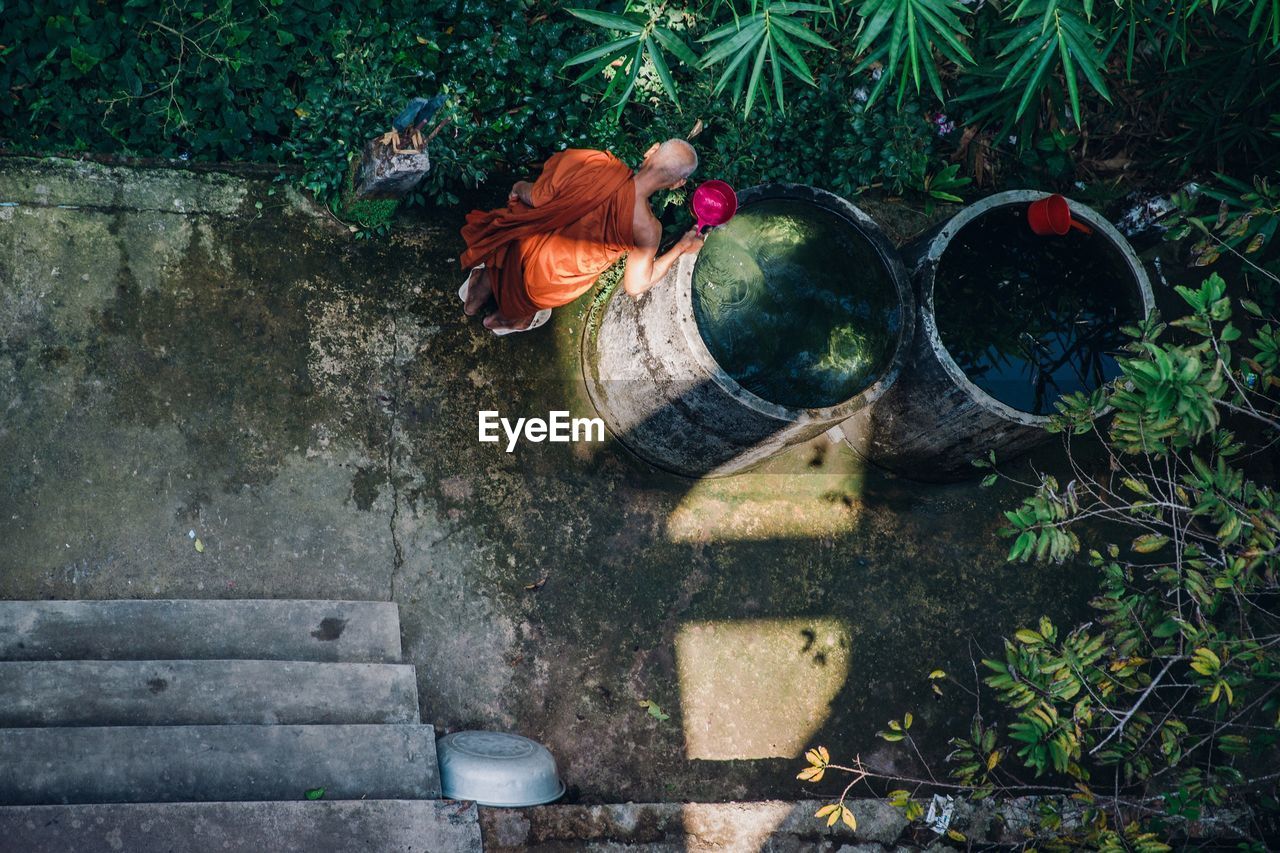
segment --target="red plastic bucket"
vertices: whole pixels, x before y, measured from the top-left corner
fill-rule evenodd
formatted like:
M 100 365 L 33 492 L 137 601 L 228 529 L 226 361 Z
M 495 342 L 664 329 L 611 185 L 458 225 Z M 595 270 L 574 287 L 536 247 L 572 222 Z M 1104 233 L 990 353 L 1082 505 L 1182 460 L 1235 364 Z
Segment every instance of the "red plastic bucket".
M 1055 194 L 1031 203 L 1028 208 L 1027 221 L 1034 233 L 1043 236 L 1063 236 L 1073 227 L 1087 234 L 1092 234 L 1092 229 L 1082 223 L 1073 220 L 1067 200 L 1063 195 Z
M 709 180 L 700 184 L 693 194 L 691 201 L 691 206 L 699 233 L 706 227 L 722 225 L 730 220 L 737 210 L 737 197 L 735 191 L 725 182 L 718 180 Z

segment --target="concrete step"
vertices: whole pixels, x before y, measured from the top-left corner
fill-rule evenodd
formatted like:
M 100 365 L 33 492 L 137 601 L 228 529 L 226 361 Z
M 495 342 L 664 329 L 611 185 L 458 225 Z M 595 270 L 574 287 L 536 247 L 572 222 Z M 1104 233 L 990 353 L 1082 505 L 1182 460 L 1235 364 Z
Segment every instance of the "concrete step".
M 381 800 L 374 801 L 232 802 L 1 807 L 0 816 L 0 849 L 36 853 L 224 853 L 472 853 L 482 853 L 481 836 L 474 804 L 449 801 Z
M 199 661 L 62 661 L 0 662 L 0 727 L 191 725 L 244 724 L 269 725 L 419 723 L 416 683 L 412 665 L 233 660 Z
M 0 730 L 0 805 L 300 800 L 308 789 L 324 788 L 327 799 L 428 799 L 441 797 L 434 734 L 430 725 L 334 725 L 330 726 L 176 726 L 9 728 Z
M 0 660 L 144 660 L 253 659 L 398 663 L 401 658 L 400 631 L 397 605 L 391 602 L 358 602 L 290 600 L 113 600 L 105 601 L 0 601 Z

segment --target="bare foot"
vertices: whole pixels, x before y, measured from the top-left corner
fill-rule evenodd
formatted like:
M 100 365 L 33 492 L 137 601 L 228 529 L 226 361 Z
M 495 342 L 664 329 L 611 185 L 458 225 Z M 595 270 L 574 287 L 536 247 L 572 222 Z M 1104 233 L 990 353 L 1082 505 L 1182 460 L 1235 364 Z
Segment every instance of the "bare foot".
M 518 331 L 527 329 L 532 322 L 535 315 L 511 319 L 506 317 L 498 311 L 486 317 L 483 321 L 483 325 L 491 331 Z
M 470 283 L 464 304 L 464 313 L 468 316 L 474 316 L 479 313 L 492 294 L 492 288 L 488 269 L 482 268 L 475 271 L 470 278 Z

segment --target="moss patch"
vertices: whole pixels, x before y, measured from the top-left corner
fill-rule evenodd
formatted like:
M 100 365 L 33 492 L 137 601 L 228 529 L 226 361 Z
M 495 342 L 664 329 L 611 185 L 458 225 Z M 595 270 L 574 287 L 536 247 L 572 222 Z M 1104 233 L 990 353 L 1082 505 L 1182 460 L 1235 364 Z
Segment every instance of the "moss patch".
M 339 219 L 357 226 L 363 231 L 382 233 L 388 230 L 401 203 L 399 199 L 357 199 L 355 195 L 355 177 L 359 168 L 360 157 L 352 157 L 342 185 L 342 190 L 332 209 Z

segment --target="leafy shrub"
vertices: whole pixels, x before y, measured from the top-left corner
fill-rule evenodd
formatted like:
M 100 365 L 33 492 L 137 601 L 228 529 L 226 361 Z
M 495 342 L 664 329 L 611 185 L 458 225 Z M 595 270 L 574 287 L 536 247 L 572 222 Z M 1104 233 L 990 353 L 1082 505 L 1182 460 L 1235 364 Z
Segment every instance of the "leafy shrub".
M 1078 393 L 1062 400 L 1050 428 L 1064 437 L 1072 479 L 1064 485 L 1044 474 L 1019 506 L 1005 511 L 1010 561 L 1065 563 L 1082 551 L 1098 575 L 1093 621 L 1065 630 L 1045 618 L 1006 639 L 1000 652 L 982 661 L 982 714 L 952 741 L 950 782 L 974 799 L 1032 792 L 1056 794 L 1078 804 L 1079 824 L 1069 828 L 1060 809 L 1048 803 L 1026 843 L 1048 849 L 1170 850 L 1171 818 L 1200 819 L 1210 808 L 1247 803 L 1274 810 L 1280 755 L 1280 615 L 1273 604 L 1280 593 L 1280 494 L 1260 478 L 1258 461 L 1227 425 L 1260 433 L 1266 442 L 1280 437 L 1280 332 L 1257 304 L 1228 297 L 1223 279 L 1211 274 L 1198 289 L 1176 288 L 1191 312 L 1173 323 L 1183 336 L 1173 340 L 1166 325 L 1153 321 L 1136 330 L 1119 378 L 1089 395 Z M 1100 440 L 1106 460 L 1101 472 L 1079 463 L 1073 449 L 1078 441 Z M 824 753 L 813 752 L 800 778 L 810 779 L 836 767 Z M 910 740 L 910 714 L 880 735 L 890 741 Z M 902 790 L 896 804 L 919 817 L 919 804 Z M 853 778 L 886 775 L 854 761 Z M 1241 822 L 1231 827 L 1249 840 L 1255 830 Z M 939 669 L 929 678 L 944 685 L 950 677 Z
M 311 0 L 284 2 L 132 0 L 120 6 L 81 0 L 24 0 L 2 4 L 0 84 L 12 97 L 0 100 L 0 138 L 17 150 L 110 152 L 178 159 L 286 162 L 299 159 L 308 169 L 303 183 L 325 197 L 340 186 L 350 152 L 384 126 L 409 94 L 431 80 L 441 61 L 439 47 L 403 23 L 442 5 L 391 1 L 341 5 Z
M 1280 190 L 1274 178 L 1254 177 L 1251 182 L 1239 181 L 1221 173 L 1213 175 L 1212 183 L 1201 186 L 1195 192 L 1185 189 L 1174 194 L 1175 210 L 1168 216 L 1171 226 L 1170 239 L 1183 242 L 1191 267 L 1210 267 L 1226 256 L 1239 263 L 1240 277 L 1245 294 L 1269 313 L 1280 313 L 1280 244 L 1274 239 L 1280 226 Z
M 664 98 L 662 77 L 649 67 L 638 70 L 631 105 L 620 115 L 594 93 L 568 85 L 578 69 L 560 70 L 567 60 L 596 40 L 554 2 L 482 0 L 380 0 L 359 4 L 232 0 L 133 0 L 117 8 L 86 0 L 1 0 L 0 83 L 12 96 L 0 101 L 0 141 L 19 152 L 88 151 L 189 160 L 240 160 L 302 166 L 301 183 L 326 201 L 338 196 L 352 159 L 365 141 L 382 131 L 409 97 L 445 90 L 451 97 L 437 118 L 445 123 L 430 146 L 433 167 L 419 197 L 453 204 L 459 187 L 475 186 L 496 174 L 525 173 L 565 144 L 609 148 L 633 163 L 652 140 L 688 133 L 696 118 L 705 124 L 703 171 L 746 185 L 764 179 L 812 182 L 851 194 L 881 178 L 897 192 L 920 183 L 916 157 L 933 154 L 933 130 L 912 101 L 900 116 L 891 110 L 867 108 L 855 79 L 836 61 L 815 69 L 814 85 L 794 96 L 789 121 L 770 115 L 747 125 L 707 79 L 690 79 L 684 104 Z M 679 10 L 666 12 L 673 32 L 685 33 L 692 18 Z M 691 72 L 673 60 L 677 77 Z
M 1017 0 L 1013 2 L 967 3 L 956 0 L 850 0 L 839 14 L 835 3 L 815 4 L 773 0 L 703 0 L 677 6 L 649 0 L 626 0 L 617 12 L 573 11 L 612 38 L 576 56 L 575 63 L 597 63 L 576 81 L 587 85 L 599 71 L 607 76 L 606 98 L 650 97 L 641 82 L 652 71 L 669 97 L 690 84 L 697 71 L 715 70 L 714 92 L 731 91 L 749 117 L 753 104 L 781 108 L 794 91 L 815 83 L 810 63 L 822 64 L 824 49 L 846 73 L 876 72 L 869 100 L 874 105 L 885 91 L 895 90 L 898 110 L 918 111 L 907 95 L 932 98 L 959 115 L 967 127 L 1003 138 L 1016 129 L 1016 145 L 1026 149 L 1046 133 L 1090 127 L 1126 155 L 1157 156 L 1180 171 L 1248 154 L 1259 168 L 1280 156 L 1280 5 L 1273 0 L 1167 3 L 1162 0 Z M 703 53 L 694 57 L 681 37 L 666 28 L 676 9 Z

